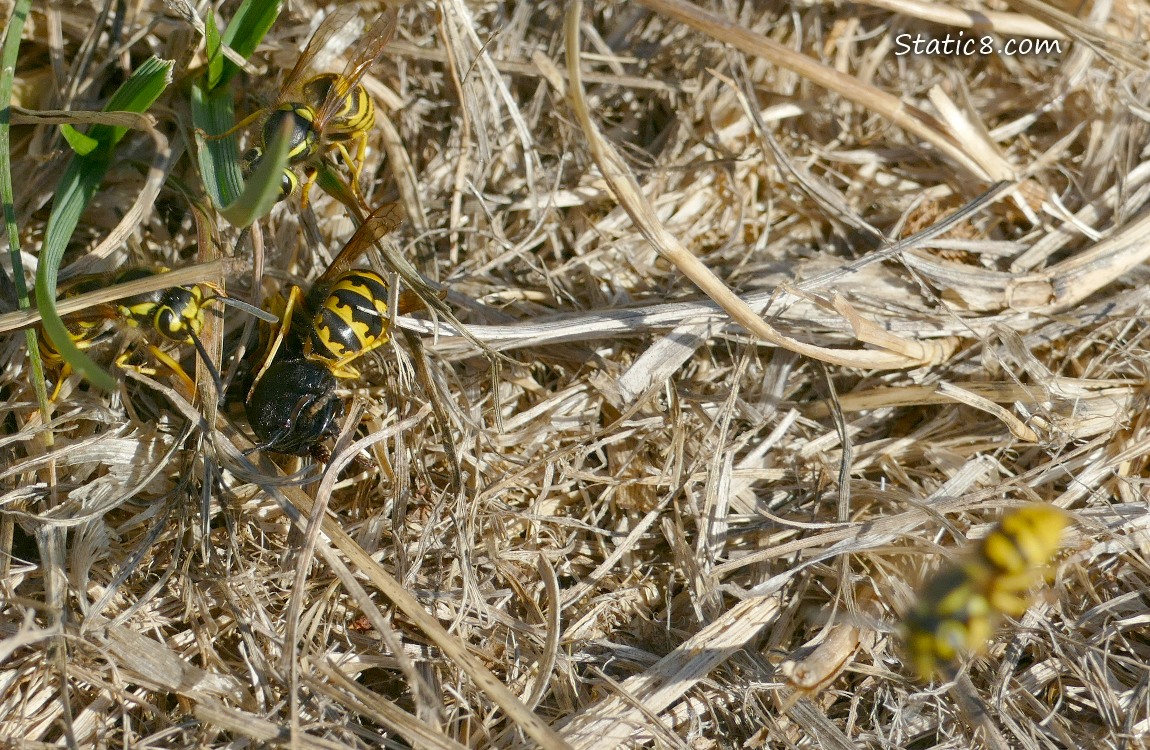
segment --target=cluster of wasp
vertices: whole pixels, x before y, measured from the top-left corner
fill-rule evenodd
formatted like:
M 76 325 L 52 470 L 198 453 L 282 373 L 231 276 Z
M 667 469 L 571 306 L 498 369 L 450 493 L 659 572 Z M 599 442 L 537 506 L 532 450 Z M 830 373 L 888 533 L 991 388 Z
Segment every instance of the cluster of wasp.
M 390 203 L 372 212 L 363 207 L 355 214 L 362 221 L 350 240 L 306 293 L 294 286 L 275 314 L 246 307 L 273 324 L 243 398 L 258 450 L 325 458 L 324 441 L 333 435 L 344 407 L 336 394 L 338 379 L 359 377 L 353 362 L 389 341 L 388 284 L 377 272 L 351 267 L 371 247 L 400 223 L 399 210 Z M 303 209 L 320 167 L 335 153 L 350 170 L 352 194 L 361 201 L 358 185 L 369 131 L 375 122 L 375 105 L 360 82 L 395 33 L 395 11 L 381 14 L 364 34 L 342 73 L 310 75 L 311 62 L 336 32 L 348 26 L 355 9 L 344 5 L 325 18 L 284 81 L 274 102 L 217 137 L 224 137 L 264 118 L 257 143 L 242 156 L 243 168 L 248 175 L 259 161 L 269 140 L 284 127 L 290 129 L 288 161 L 281 182 L 281 200 L 300 190 Z M 66 330 L 79 349 L 87 349 L 115 334 L 109 323 L 116 320 L 146 331 L 162 341 L 147 346 L 155 358 L 191 387 L 192 381 L 166 347 L 193 343 L 201 357 L 211 366 L 200 339 L 207 304 L 214 300 L 245 306 L 210 284 L 166 288 L 89 308 L 65 318 Z M 131 268 L 117 273 L 80 277 L 62 287 L 64 298 L 167 272 L 167 268 Z M 45 336 L 40 335 L 42 358 L 57 370 L 56 399 L 69 368 Z M 302 188 L 296 169 L 305 173 Z
M 259 450 L 323 457 L 323 443 L 334 434 L 344 406 L 336 394 L 338 379 L 359 377 L 354 362 L 389 341 L 388 283 L 378 273 L 352 266 L 370 247 L 399 224 L 399 211 L 390 204 L 367 214 L 353 236 L 306 293 L 294 286 L 272 320 L 274 324 L 243 400 Z M 967 558 L 943 570 L 925 586 L 904 624 L 911 663 L 924 680 L 950 667 L 961 652 L 982 650 L 1001 615 L 1021 616 L 1030 602 L 1025 593 L 1044 576 L 1044 568 L 1057 550 L 1068 519 L 1062 511 L 1042 505 L 1009 512 Z M 374 104 L 359 82 L 384 49 L 394 30 L 394 14 L 384 14 L 371 26 L 342 73 L 305 76 L 315 55 L 348 20 L 348 8 L 332 13 L 316 31 L 271 106 L 240 122 L 233 131 L 264 118 L 259 141 L 242 156 L 248 173 L 259 162 L 271 137 L 290 122 L 289 162 L 281 181 L 282 198 L 300 191 L 304 207 L 321 161 L 335 151 L 350 170 L 352 191 L 356 197 L 368 132 L 374 123 Z M 204 284 L 132 295 L 111 306 L 67 318 L 68 333 L 82 350 L 104 339 L 110 332 L 100 322 L 113 317 L 152 331 L 168 343 L 195 344 L 202 358 L 208 359 L 198 338 L 204 325 L 205 307 L 211 300 L 233 301 L 217 289 Z M 113 275 L 78 279 L 65 289 L 65 296 L 78 295 L 111 283 L 121 283 L 167 271 L 136 268 Z M 191 383 L 179 364 L 158 346 L 148 345 L 157 359 Z M 61 363 L 58 353 L 46 342 L 41 353 L 48 363 Z M 296 169 L 306 172 L 302 188 Z

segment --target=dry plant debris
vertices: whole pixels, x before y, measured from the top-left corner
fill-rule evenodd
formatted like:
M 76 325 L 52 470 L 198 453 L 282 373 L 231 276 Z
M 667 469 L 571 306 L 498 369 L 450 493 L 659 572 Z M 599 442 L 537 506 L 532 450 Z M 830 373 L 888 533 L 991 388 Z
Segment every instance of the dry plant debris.
M 402 316 L 397 334 L 339 392 L 351 406 L 326 474 L 284 458 L 245 456 L 250 430 L 237 404 L 212 409 L 168 375 L 118 371 L 114 394 L 69 379 L 47 422 L 38 409 L 21 327 L 33 324 L 4 285 L 0 346 L 0 586 L 0 742 L 10 746 L 331 747 L 1144 747 L 1150 732 L 1150 589 L 1145 346 L 1150 218 L 1148 4 L 1142 0 L 1099 2 L 869 0 L 797 4 L 688 2 L 482 3 L 445 0 L 400 5 L 397 36 L 364 82 L 380 109 L 362 183 L 372 206 L 397 199 L 408 219 L 390 240 L 433 283 L 487 354 L 438 315 Z M 186 281 L 222 281 L 233 295 L 266 297 L 316 277 L 354 230 L 343 205 L 313 190 L 314 225 L 288 200 L 247 239 L 221 220 L 199 233 L 189 198 L 207 208 L 195 162 L 186 84 L 203 64 L 203 5 L 146 0 L 131 4 L 39 3 L 27 21 L 16 77 L 11 153 L 24 266 L 31 269 L 67 152 L 56 122 L 86 123 L 135 64 L 152 54 L 176 61 L 176 82 L 150 114 L 156 125 L 129 135 L 71 242 L 70 270 L 164 264 Z M 917 682 L 896 635 L 918 585 L 1010 508 L 1037 502 L 1068 510 L 1073 519 L 1048 592 L 946 683 Z M 323 13 L 304 0 L 289 3 L 235 87 L 240 114 L 266 104 Z M 226 375 L 255 344 L 251 317 L 225 309 L 204 337 Z M 980 45 L 958 53 L 904 54 L 904 45 L 960 37 Z M 334 70 L 361 28 L 349 28 L 323 64 Z

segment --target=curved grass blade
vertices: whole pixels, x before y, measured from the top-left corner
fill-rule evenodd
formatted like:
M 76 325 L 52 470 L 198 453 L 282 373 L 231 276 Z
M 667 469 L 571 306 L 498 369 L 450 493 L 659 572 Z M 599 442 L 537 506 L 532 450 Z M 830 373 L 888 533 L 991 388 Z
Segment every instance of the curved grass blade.
M 74 152 L 82 156 L 89 154 L 97 148 L 99 144 L 96 140 L 77 130 L 71 125 L 66 124 L 60 126 L 61 133 Z
M 284 171 L 287 167 L 291 133 L 291 123 L 285 119 L 278 131 L 269 143 L 265 144 L 265 151 L 256 168 L 247 181 L 243 192 L 234 203 L 221 210 L 221 214 L 236 227 L 245 228 L 269 213 L 281 197 L 281 184 Z
M 282 0 L 245 0 L 237 10 L 222 37 L 223 42 L 246 59 L 253 53 L 277 18 L 282 6 Z M 212 85 L 212 89 L 227 84 L 239 69 L 234 63 L 225 60 L 222 77 Z
M 205 51 L 208 62 L 206 76 L 209 90 L 213 89 L 221 83 L 224 73 L 226 60 L 223 54 L 223 46 L 213 12 L 209 11 L 205 21 Z
M 66 168 L 56 195 L 45 233 L 36 280 L 35 293 L 44 331 L 53 345 L 73 370 L 80 372 L 98 387 L 109 390 L 115 387 L 115 380 L 75 346 L 55 308 L 57 275 L 64 252 L 84 210 L 94 195 L 111 164 L 115 147 L 127 132 L 127 127 L 98 124 L 92 126 L 87 135 L 99 145 L 86 155 L 74 155 Z M 171 81 L 173 62 L 153 57 L 146 60 L 116 92 L 105 106 L 104 111 L 126 111 L 140 113 L 147 111 Z
M 197 156 L 205 189 L 216 207 L 221 208 L 235 202 L 243 190 L 237 139 L 234 135 L 219 139 L 205 139 L 199 134 L 218 135 L 230 129 L 235 120 L 231 93 L 225 87 L 209 92 L 201 82 L 192 85 L 191 102 L 193 123 L 197 129 L 196 138 L 198 149 Z
M 13 282 L 19 307 L 24 310 L 31 306 L 26 284 L 20 249 L 19 229 L 16 224 L 14 205 L 14 189 L 11 170 L 10 106 L 15 70 L 23 29 L 32 0 L 19 0 L 14 4 L 0 53 L 0 109 L 0 201 L 3 205 L 3 211 L 13 271 Z M 36 329 L 28 328 L 25 332 L 26 344 L 31 362 L 34 380 L 33 384 L 41 411 L 46 413 L 48 401 L 44 380 L 43 365 L 40 357 Z

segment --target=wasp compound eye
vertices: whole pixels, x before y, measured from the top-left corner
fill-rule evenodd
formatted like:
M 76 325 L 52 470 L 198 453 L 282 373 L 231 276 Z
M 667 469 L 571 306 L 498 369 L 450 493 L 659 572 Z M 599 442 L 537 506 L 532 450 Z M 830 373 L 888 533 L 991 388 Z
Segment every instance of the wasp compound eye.
M 336 423 L 343 413 L 343 404 L 335 393 L 337 381 L 328 368 L 319 363 L 304 359 L 292 359 L 274 363 L 263 375 L 247 401 L 246 411 L 254 433 L 259 441 L 258 449 L 303 456 L 310 455 L 316 445 L 337 432 Z
M 241 159 L 241 172 L 245 180 L 250 178 L 258 166 L 264 155 L 263 147 L 255 146 L 245 152 Z M 298 186 L 298 178 L 292 168 L 286 167 L 281 176 L 279 200 L 284 200 L 291 196 Z

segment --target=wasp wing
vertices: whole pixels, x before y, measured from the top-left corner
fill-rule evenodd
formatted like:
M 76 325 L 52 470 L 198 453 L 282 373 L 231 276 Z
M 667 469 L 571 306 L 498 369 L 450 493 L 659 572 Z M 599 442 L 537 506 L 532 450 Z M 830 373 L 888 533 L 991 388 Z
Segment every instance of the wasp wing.
M 66 314 L 61 317 L 67 323 L 95 323 L 103 321 L 118 320 L 124 317 L 115 305 L 108 303 L 98 303 L 84 309 Z
M 393 231 L 403 222 L 403 212 L 399 203 L 387 203 L 373 211 L 358 228 L 329 266 L 314 284 L 310 297 L 321 299 L 325 297 L 331 286 L 339 277 L 351 269 L 352 265 L 375 243 Z
M 317 111 L 314 126 L 317 131 L 321 132 L 328 121 L 343 108 L 347 96 L 379 58 L 387 44 L 391 41 L 397 26 L 397 14 L 395 9 L 390 9 L 378 16 L 363 36 L 353 55 L 338 78 L 328 91 L 322 104 Z
M 310 39 L 291 70 L 283 81 L 273 110 L 288 101 L 295 101 L 302 86 L 304 75 L 310 71 L 312 61 L 336 33 L 340 31 L 355 17 L 357 10 L 354 5 L 341 5 L 324 18 Z

